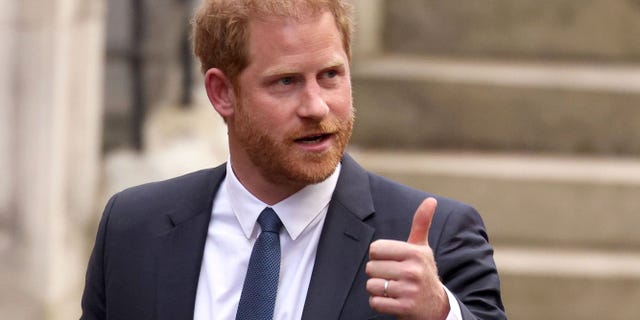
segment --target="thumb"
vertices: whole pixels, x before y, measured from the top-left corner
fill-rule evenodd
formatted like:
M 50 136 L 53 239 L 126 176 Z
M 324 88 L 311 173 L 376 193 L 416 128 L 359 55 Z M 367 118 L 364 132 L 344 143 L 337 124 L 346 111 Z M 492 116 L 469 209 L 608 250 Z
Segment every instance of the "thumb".
M 427 245 L 428 243 L 428 236 L 429 230 L 431 223 L 437 204 L 436 198 L 430 197 L 422 202 L 415 212 L 409 236 L 407 242 L 412 244 Z

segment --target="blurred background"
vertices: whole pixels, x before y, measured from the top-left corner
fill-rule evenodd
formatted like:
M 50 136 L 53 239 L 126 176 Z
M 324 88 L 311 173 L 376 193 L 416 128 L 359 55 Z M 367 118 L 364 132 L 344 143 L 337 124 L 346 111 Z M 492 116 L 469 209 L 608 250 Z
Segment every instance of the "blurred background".
M 485 219 L 501 277 L 505 305 L 510 319 L 636 319 L 640 311 L 640 136 L 640 0 L 356 0 L 357 30 L 352 73 L 357 119 L 350 151 L 366 168 L 424 190 L 465 201 L 477 207 Z M 100 215 L 108 196 L 126 187 L 216 165 L 227 158 L 225 126 L 207 102 L 197 64 L 190 52 L 188 20 L 199 0 L 0 0 L 0 219 L 0 319 L 78 319 L 79 303 L 86 265 Z

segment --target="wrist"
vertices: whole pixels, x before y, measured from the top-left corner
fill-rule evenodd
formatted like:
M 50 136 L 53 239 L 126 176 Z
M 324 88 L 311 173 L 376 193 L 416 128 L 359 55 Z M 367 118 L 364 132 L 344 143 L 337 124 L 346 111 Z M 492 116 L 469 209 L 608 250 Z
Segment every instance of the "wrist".
M 446 320 L 448 316 L 451 309 L 450 307 L 451 305 L 449 299 L 449 297 L 443 284 L 442 286 L 442 290 L 440 296 L 438 300 L 441 301 L 437 304 L 438 308 L 437 306 L 438 311 L 436 313 L 436 319 L 441 320 Z

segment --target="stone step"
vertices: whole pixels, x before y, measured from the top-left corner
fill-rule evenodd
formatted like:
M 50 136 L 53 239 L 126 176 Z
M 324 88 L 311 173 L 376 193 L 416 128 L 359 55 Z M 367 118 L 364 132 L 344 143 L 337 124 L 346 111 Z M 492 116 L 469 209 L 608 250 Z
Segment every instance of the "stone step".
M 496 247 L 494 256 L 500 273 L 504 304 L 510 319 L 527 320 L 541 319 L 550 320 L 578 319 L 587 320 L 619 320 L 636 319 L 640 311 L 640 307 L 637 303 L 640 299 L 640 253 L 632 251 L 628 252 L 612 252 L 589 250 L 551 250 L 547 248 Z
M 491 154 L 448 152 L 404 152 L 361 150 L 355 149 L 350 152 L 366 168 L 385 176 L 420 189 L 466 202 L 477 208 L 484 218 L 492 242 L 501 245 L 529 245 L 546 247 L 619 248 L 640 250 L 640 234 L 637 227 L 640 222 L 640 160 L 630 159 L 559 157 L 507 154 Z
M 382 44 L 386 52 L 396 53 L 459 56 L 477 56 L 500 57 L 542 60 L 636 61 L 640 60 L 640 6 L 639 1 L 615 0 L 556 0 L 552 1 L 520 0 L 469 1 L 461 0 L 415 0 L 393 1 L 386 0 L 383 5 Z
M 447 59 L 401 56 L 390 56 L 357 60 L 353 67 L 354 100 L 358 111 L 353 141 L 363 146 L 377 148 L 515 150 L 563 153 L 640 155 L 640 64 L 610 66 L 605 64 L 527 63 Z

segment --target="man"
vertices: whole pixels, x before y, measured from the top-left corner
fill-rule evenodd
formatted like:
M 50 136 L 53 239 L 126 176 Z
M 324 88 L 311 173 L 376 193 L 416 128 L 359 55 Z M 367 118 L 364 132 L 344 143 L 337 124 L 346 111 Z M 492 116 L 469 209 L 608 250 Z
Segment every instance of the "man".
M 222 166 L 169 180 L 136 187 L 114 195 L 105 208 L 87 273 L 82 319 L 475 319 L 506 319 L 500 297 L 498 276 L 482 221 L 474 209 L 460 203 L 414 190 L 365 171 L 344 153 L 354 122 L 350 77 L 351 7 L 343 0 L 278 1 L 274 0 L 206 0 L 195 18 L 195 52 L 201 61 L 209 100 L 228 126 L 230 160 Z M 268 263 L 253 257 L 264 242 L 276 242 L 276 275 L 254 266 Z M 274 229 L 264 226 L 263 212 L 275 212 L 274 224 Z

